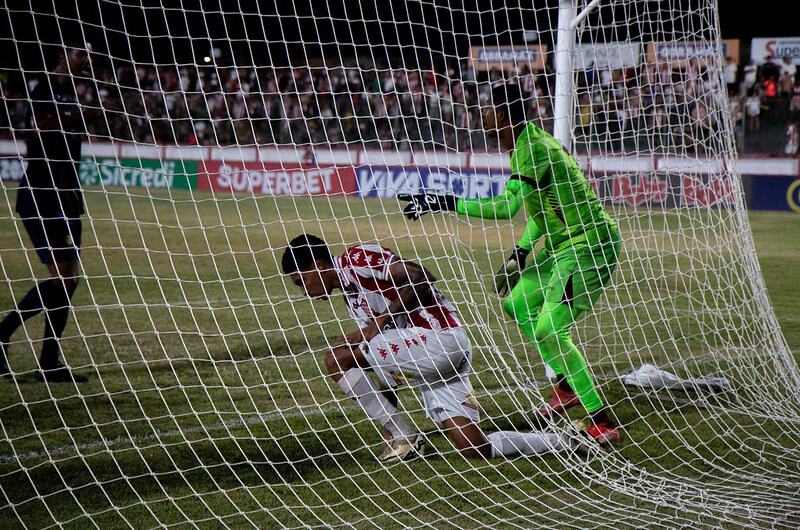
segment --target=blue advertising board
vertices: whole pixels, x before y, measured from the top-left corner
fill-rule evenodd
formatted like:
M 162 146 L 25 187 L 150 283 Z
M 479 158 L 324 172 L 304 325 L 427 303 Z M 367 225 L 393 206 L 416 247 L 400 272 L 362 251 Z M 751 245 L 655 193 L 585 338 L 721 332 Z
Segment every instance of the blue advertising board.
M 695 208 L 728 207 L 735 204 L 734 182 L 730 176 L 705 177 L 684 175 L 641 175 L 621 174 L 601 175 L 599 179 L 590 173 L 587 178 L 598 197 L 614 204 L 637 206 L 644 204 L 661 205 L 668 207 L 691 207 Z M 450 170 L 446 168 L 363 166 L 356 170 L 357 195 L 361 197 L 393 198 L 400 193 L 435 193 L 450 194 L 469 199 L 491 197 L 501 194 L 511 174 L 500 170 Z
M 494 196 L 501 193 L 510 175 L 500 170 L 463 170 L 455 171 L 444 168 L 361 166 L 356 171 L 358 196 L 363 197 L 394 197 L 399 193 L 440 193 L 451 194 L 466 198 L 478 198 Z
M 754 176 L 752 186 L 750 208 L 756 210 L 789 211 L 794 211 L 800 213 L 800 177 L 796 176 Z

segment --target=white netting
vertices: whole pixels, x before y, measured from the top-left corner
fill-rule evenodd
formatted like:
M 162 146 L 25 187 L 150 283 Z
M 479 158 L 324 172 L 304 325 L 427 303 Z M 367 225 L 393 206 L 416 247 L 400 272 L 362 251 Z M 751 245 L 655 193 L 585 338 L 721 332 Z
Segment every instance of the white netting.
M 26 162 L 27 108 L 62 40 L 91 42 L 91 73 L 68 78 L 82 104 L 107 110 L 89 119 L 79 172 L 86 204 L 78 286 L 61 344 L 62 360 L 88 383 L 42 383 L 35 380 L 44 322 L 40 314 L 14 332 L 6 348 L 13 379 L 0 381 L 0 519 L 2 527 L 94 526 L 361 527 L 797 527 L 800 523 L 800 375 L 766 296 L 746 214 L 721 63 L 731 44 L 720 40 L 715 2 L 583 1 L 576 4 L 575 50 L 567 61 L 556 58 L 558 3 L 514 7 L 438 2 L 112 2 L 50 5 L 12 1 L 3 8 L 0 40 L 3 49 L 2 192 L 0 199 L 0 308 L 8 310 L 47 275 L 15 210 L 17 185 Z M 581 317 L 572 338 L 584 353 L 598 388 L 619 421 L 624 440 L 608 454 L 587 459 L 567 453 L 479 462 L 465 460 L 425 416 L 417 392 L 401 390 L 402 409 L 436 449 L 435 457 L 387 466 L 377 463 L 381 432 L 329 377 L 322 361 L 335 336 L 355 329 L 339 299 L 311 302 L 280 274 L 280 258 L 289 239 L 305 231 L 323 236 L 337 254 L 358 243 L 380 243 L 435 272 L 440 289 L 457 307 L 473 342 L 473 378 L 486 432 L 527 429 L 549 388 L 541 355 L 502 311 L 492 276 L 522 234 L 524 218 L 501 221 L 435 213 L 414 224 L 401 214 L 396 193 L 441 189 L 469 198 L 498 194 L 509 176 L 508 156 L 486 141 L 479 112 L 494 81 L 513 81 L 523 90 L 529 118 L 567 143 L 623 234 L 623 252 L 613 280 L 594 311 Z M 567 64 L 573 102 L 564 107 L 555 68 Z M 639 385 L 626 384 L 621 376 L 648 365 L 658 368 L 637 372 Z M 647 387 L 666 378 L 668 389 Z M 572 111 L 554 119 L 556 107 Z

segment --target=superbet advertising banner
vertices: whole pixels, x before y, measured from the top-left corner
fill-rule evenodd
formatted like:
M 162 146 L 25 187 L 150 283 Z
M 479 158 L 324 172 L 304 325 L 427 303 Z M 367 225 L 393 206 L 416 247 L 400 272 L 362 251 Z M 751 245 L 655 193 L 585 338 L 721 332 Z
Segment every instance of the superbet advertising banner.
M 800 37 L 782 37 L 780 38 L 756 38 L 752 39 L 751 44 L 750 56 L 756 64 L 763 64 L 765 56 L 768 56 L 777 63 L 781 63 L 785 57 L 790 58 L 792 63 L 796 65 L 800 64 Z
M 288 165 L 279 163 L 251 162 L 207 161 L 199 163 L 198 190 L 244 192 L 260 195 L 280 196 L 329 195 L 356 195 L 355 168 L 349 167 Z

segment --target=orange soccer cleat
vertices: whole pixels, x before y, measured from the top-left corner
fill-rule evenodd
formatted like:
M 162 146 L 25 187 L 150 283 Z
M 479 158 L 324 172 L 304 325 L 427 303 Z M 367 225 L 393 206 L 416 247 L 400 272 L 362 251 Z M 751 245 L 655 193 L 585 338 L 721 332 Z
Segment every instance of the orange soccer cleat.
M 570 408 L 580 405 L 579 397 L 573 391 L 565 391 L 557 387 L 553 390 L 553 396 L 549 404 L 540 410 L 541 415 L 548 419 L 553 417 L 555 415 L 562 415 Z
M 600 445 L 615 444 L 619 442 L 621 438 L 619 431 L 616 427 L 612 427 L 607 421 L 589 426 L 587 430 L 588 434 L 592 436 Z

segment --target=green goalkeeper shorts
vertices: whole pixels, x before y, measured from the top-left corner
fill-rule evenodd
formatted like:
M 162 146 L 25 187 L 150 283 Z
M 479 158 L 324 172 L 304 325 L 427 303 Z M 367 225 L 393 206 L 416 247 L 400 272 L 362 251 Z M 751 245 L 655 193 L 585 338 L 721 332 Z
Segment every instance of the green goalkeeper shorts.
M 539 276 L 544 292 L 544 301 L 551 303 L 570 302 L 573 308 L 580 310 L 590 310 L 602 293 L 616 267 L 621 247 L 621 242 L 618 232 L 614 232 L 613 238 L 594 246 L 580 245 L 553 255 L 541 250 L 534 261 L 538 264 L 538 271 L 532 268 L 530 272 Z

